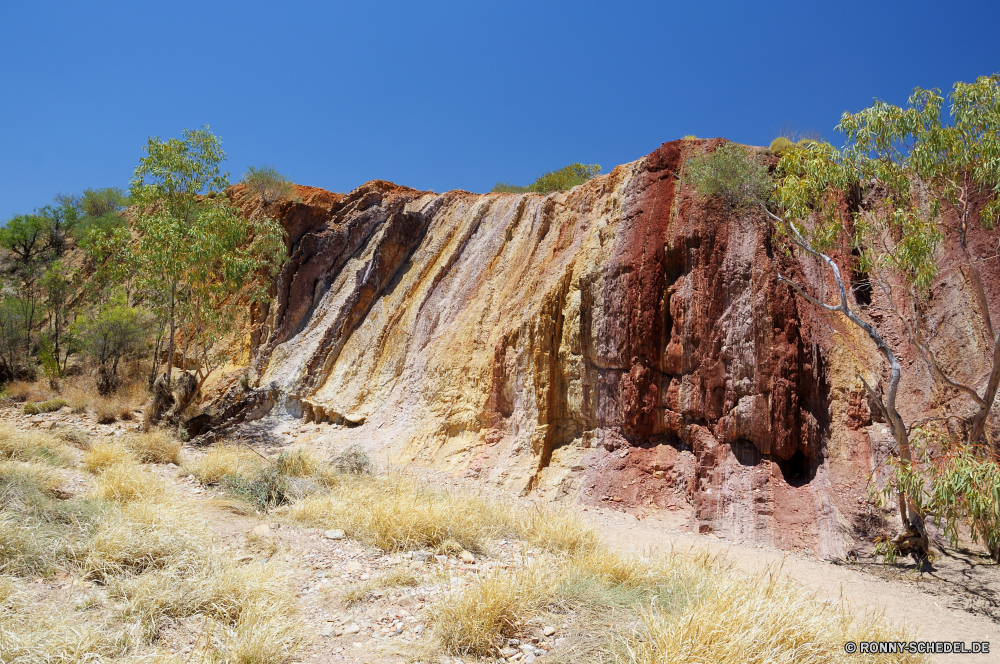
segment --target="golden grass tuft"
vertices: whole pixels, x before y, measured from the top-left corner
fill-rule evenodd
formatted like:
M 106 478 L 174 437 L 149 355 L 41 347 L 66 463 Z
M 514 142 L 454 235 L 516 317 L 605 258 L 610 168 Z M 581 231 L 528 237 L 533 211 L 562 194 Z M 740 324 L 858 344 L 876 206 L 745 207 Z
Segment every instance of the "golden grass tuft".
M 196 518 L 179 501 L 161 496 L 155 499 L 141 500 L 119 506 L 107 514 L 100 522 L 81 557 L 80 564 L 86 576 L 99 580 L 189 563 L 204 556 L 210 545 L 208 533 Z
M 774 574 L 761 575 L 745 578 L 714 574 L 715 592 L 706 600 L 694 603 L 678 617 L 653 609 L 643 611 L 641 628 L 617 638 L 613 643 L 614 661 L 620 664 L 669 664 L 702 661 L 724 664 L 791 664 L 799 662 L 848 662 L 856 659 L 843 653 L 846 641 L 906 641 L 910 639 L 903 630 L 887 628 L 871 618 L 857 623 L 839 607 L 818 602 L 797 585 Z M 920 656 L 892 654 L 866 657 L 866 662 L 923 662 Z
M 164 464 L 171 463 L 180 464 L 183 444 L 177 437 L 170 432 L 163 430 L 153 430 L 146 432 L 131 434 L 124 439 L 124 446 L 135 454 L 141 463 L 159 463 Z
M 282 510 L 288 517 L 307 525 L 342 529 L 351 537 L 388 551 L 407 550 L 426 547 L 437 550 L 457 552 L 463 549 L 482 551 L 488 540 L 503 536 L 520 537 L 543 549 L 573 553 L 594 548 L 599 540 L 595 531 L 576 516 L 565 512 L 530 511 L 506 506 L 478 496 L 456 495 L 432 489 L 418 480 L 402 474 L 391 474 L 387 476 L 355 475 L 340 475 L 328 493 L 306 497 Z
M 282 510 L 289 518 L 309 525 L 343 529 L 348 536 L 388 551 L 407 550 L 424 547 L 435 548 L 452 539 L 463 549 L 481 550 L 486 541 L 506 530 L 507 520 L 496 518 L 504 509 L 478 497 L 453 495 L 434 490 L 416 480 L 400 475 L 379 478 L 363 475 L 346 475 L 328 494 L 307 497 Z
M 110 596 L 123 601 L 123 615 L 129 618 L 139 618 L 149 639 L 155 634 L 158 626 L 166 618 L 176 619 L 202 614 L 229 627 L 237 627 L 247 611 L 260 604 L 269 605 L 273 611 L 294 614 L 294 599 L 289 581 L 275 562 L 238 565 L 228 558 L 214 557 L 209 549 L 201 549 L 198 559 L 174 560 L 172 565 L 150 570 L 137 576 L 116 578 L 110 585 Z
M 495 656 L 508 639 L 517 634 L 524 620 L 537 611 L 540 605 L 556 594 L 556 584 L 550 571 L 536 565 L 518 568 L 512 571 L 490 573 L 460 593 L 454 592 L 446 599 L 431 607 L 431 619 L 437 637 L 445 649 L 454 654 L 481 657 Z
M 94 492 L 94 496 L 99 499 L 119 503 L 124 503 L 147 499 L 154 499 L 163 496 L 167 489 L 163 482 L 149 473 L 141 470 L 135 463 L 128 460 L 123 460 L 111 464 L 102 469 L 98 475 Z
M 130 631 L 126 626 L 109 624 L 104 622 L 93 625 L 81 625 L 78 617 L 68 608 L 49 605 L 37 606 L 10 578 L 0 577 L 0 662 L 11 664 L 34 662 L 47 662 L 72 664 L 113 660 L 126 654 L 132 642 Z
M 46 382 L 11 381 L 5 385 L 4 389 L 9 397 L 15 401 L 23 402 L 30 401 L 44 401 L 52 398 L 52 391 Z
M 103 440 L 93 444 L 83 457 L 83 468 L 90 472 L 98 472 L 116 464 L 123 463 L 134 465 L 139 461 L 135 454 L 130 450 L 119 440 Z
M 365 600 L 370 592 L 377 589 L 385 589 L 403 587 L 414 587 L 420 584 L 420 579 L 410 571 L 404 568 L 396 568 L 385 574 L 374 579 L 353 585 L 343 593 L 342 600 L 349 605 Z
M 111 424 L 117 421 L 122 412 L 125 410 L 126 406 L 112 398 L 100 397 L 94 402 L 95 419 L 100 424 Z
M 72 461 L 72 453 L 69 447 L 56 437 L 36 431 L 22 431 L 6 424 L 0 424 L 0 459 L 17 460 L 21 461 L 38 460 L 47 462 L 53 465 L 70 465 Z
M 266 461 L 252 451 L 240 446 L 232 445 L 215 445 L 203 457 L 186 462 L 184 467 L 187 472 L 194 475 L 198 480 L 205 484 L 212 484 L 218 482 L 228 475 L 237 476 L 250 476 L 265 466 Z

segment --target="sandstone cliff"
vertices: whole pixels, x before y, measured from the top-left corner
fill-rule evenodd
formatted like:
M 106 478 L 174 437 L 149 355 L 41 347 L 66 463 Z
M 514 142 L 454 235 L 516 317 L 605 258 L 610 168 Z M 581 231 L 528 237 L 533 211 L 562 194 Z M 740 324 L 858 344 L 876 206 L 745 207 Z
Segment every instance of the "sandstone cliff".
M 775 281 L 776 268 L 809 284 L 819 295 L 829 291 L 820 266 L 795 259 L 756 210 L 730 211 L 723 202 L 698 199 L 677 181 L 684 162 L 711 142 L 691 140 L 672 143 L 568 192 L 547 195 L 430 193 L 375 180 L 344 196 L 302 187 L 300 202 L 285 202 L 272 209 L 289 232 L 290 256 L 277 282 L 275 304 L 258 315 L 251 394 L 235 389 L 217 404 L 216 420 L 258 417 L 267 412 L 335 424 L 337 440 L 388 452 L 395 462 L 436 465 L 514 490 L 559 500 L 600 501 L 669 515 L 680 525 L 745 540 L 842 556 L 862 526 L 866 479 L 887 441 L 871 418 L 857 374 L 877 379 L 881 365 L 869 342 L 832 316 L 817 311 Z

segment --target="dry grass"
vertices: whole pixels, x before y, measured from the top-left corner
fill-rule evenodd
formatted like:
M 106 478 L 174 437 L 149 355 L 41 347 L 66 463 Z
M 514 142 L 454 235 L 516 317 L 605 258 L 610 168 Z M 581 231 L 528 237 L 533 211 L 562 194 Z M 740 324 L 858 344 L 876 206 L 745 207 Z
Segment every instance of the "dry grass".
M 91 472 L 98 472 L 118 463 L 136 464 L 140 461 L 131 450 L 127 449 L 121 441 L 113 439 L 100 441 L 92 445 L 83 456 L 83 468 Z
M 25 461 L 34 460 L 44 461 L 53 465 L 69 465 L 72 461 L 72 452 L 66 444 L 54 436 L 36 431 L 20 431 L 7 424 L 0 424 L 0 459 Z
M 420 579 L 409 570 L 402 568 L 397 568 L 377 578 L 353 585 L 344 592 L 341 598 L 348 605 L 357 603 L 366 599 L 373 590 L 403 587 L 414 587 L 420 584 Z
M 799 587 L 775 574 L 761 575 L 742 579 L 716 573 L 712 576 L 716 591 L 706 600 L 693 604 L 678 617 L 654 609 L 642 611 L 641 628 L 617 638 L 612 647 L 615 662 L 622 664 L 677 664 L 695 661 L 715 662 L 719 664 L 787 664 L 802 662 L 855 662 L 858 656 L 845 655 L 843 644 L 848 641 L 908 641 L 910 636 L 901 630 L 887 628 L 873 619 L 856 622 L 839 607 L 818 602 Z M 924 662 L 921 656 L 895 655 L 865 657 L 866 662 Z
M 5 390 L 8 396 L 15 401 L 21 402 L 32 401 L 44 401 L 52 398 L 53 393 L 49 386 L 47 381 L 30 382 L 24 381 L 10 381 L 5 386 Z
M 180 463 L 181 457 L 182 443 L 170 433 L 158 430 L 148 432 L 131 434 L 121 439 L 107 440 L 93 444 L 85 454 L 83 460 L 83 467 L 90 472 L 97 472 L 120 463 L 128 464 L 145 463 Z
M 192 474 L 201 482 L 205 484 L 212 484 L 217 483 L 227 476 L 251 476 L 264 467 L 266 461 L 252 451 L 240 446 L 232 445 L 218 445 L 212 447 L 205 455 L 198 459 L 191 460 L 185 463 L 184 468 L 188 473 Z
M 151 474 L 140 469 L 136 464 L 126 460 L 121 460 L 105 467 L 99 472 L 93 494 L 98 499 L 118 503 L 125 503 L 142 500 L 160 499 L 167 493 L 167 487 L 163 482 Z
M 508 531 L 502 508 L 477 497 L 455 496 L 434 490 L 416 480 L 400 475 L 378 478 L 362 476 L 347 476 L 327 494 L 305 498 L 284 509 L 289 518 L 309 525 L 343 529 L 348 536 L 387 551 L 408 550 L 425 547 L 435 548 L 450 540 L 468 550 L 481 550 L 488 540 Z
M 327 494 L 306 497 L 283 510 L 289 518 L 311 526 L 342 529 L 351 537 L 387 551 L 408 550 L 425 547 L 443 551 L 454 550 L 482 551 L 489 540 L 502 536 L 520 537 L 543 549 L 573 552 L 593 549 L 599 541 L 595 531 L 575 516 L 567 513 L 512 508 L 478 496 L 455 495 L 433 489 L 416 479 L 399 474 L 384 476 L 342 475 Z
M 139 377 L 128 379 L 114 394 L 107 397 L 99 397 L 94 377 L 87 375 L 78 375 L 61 379 L 58 391 L 52 390 L 46 379 L 34 382 L 12 381 L 5 386 L 6 394 L 16 402 L 44 402 L 56 400 L 62 402 L 60 407 L 69 405 L 77 414 L 92 410 L 103 423 L 132 419 L 135 410 L 142 408 L 149 398 L 145 380 Z
M 181 461 L 181 452 L 183 444 L 173 433 L 163 430 L 153 430 L 146 432 L 132 434 L 126 437 L 123 444 L 127 449 L 132 451 L 142 463 L 159 463 L 163 464 L 172 463 L 180 465 Z
M 153 569 L 135 577 L 119 577 L 110 584 L 110 596 L 123 602 L 123 614 L 128 617 L 139 617 L 149 638 L 154 635 L 157 627 L 165 618 L 177 619 L 200 614 L 235 628 L 249 608 L 259 604 L 267 604 L 277 611 L 294 613 L 291 585 L 276 563 L 255 563 L 241 566 L 223 555 L 213 556 L 209 548 L 201 548 L 197 559 L 175 560 L 174 564 Z
M 437 638 L 449 653 L 482 657 L 495 656 L 508 639 L 517 635 L 525 620 L 538 611 L 541 605 L 555 595 L 557 586 L 550 571 L 540 566 L 526 566 L 507 573 L 495 572 L 486 576 L 461 593 L 456 593 L 432 607 L 431 618 Z
M 49 605 L 39 606 L 10 578 L 0 577 L 0 661 L 4 664 L 17 664 L 33 662 L 46 662 L 70 664 L 105 661 L 125 655 L 131 642 L 129 630 L 124 625 L 104 623 L 81 625 L 79 620 L 70 610 Z
M 431 607 L 431 624 L 443 650 L 457 656 L 496 657 L 509 638 L 527 634 L 526 621 L 553 611 L 584 616 L 590 628 L 603 623 L 612 633 L 611 640 L 586 650 L 571 652 L 571 661 L 606 661 L 609 655 L 619 664 L 775 662 L 852 662 L 843 652 L 843 643 L 850 640 L 907 641 L 905 631 L 888 628 L 872 618 L 857 623 L 840 607 L 819 602 L 793 583 L 775 574 L 744 578 L 709 556 L 685 554 L 649 558 L 623 555 L 607 549 L 595 549 L 573 556 L 552 555 L 508 571 L 494 571 L 459 592 L 454 592 Z M 921 658 L 897 658 L 891 661 L 917 662 Z
M 109 397 L 98 397 L 93 400 L 93 405 L 96 421 L 101 424 L 110 424 L 120 420 L 126 421 L 133 419 L 133 407 L 128 401 L 120 396 L 111 396 Z

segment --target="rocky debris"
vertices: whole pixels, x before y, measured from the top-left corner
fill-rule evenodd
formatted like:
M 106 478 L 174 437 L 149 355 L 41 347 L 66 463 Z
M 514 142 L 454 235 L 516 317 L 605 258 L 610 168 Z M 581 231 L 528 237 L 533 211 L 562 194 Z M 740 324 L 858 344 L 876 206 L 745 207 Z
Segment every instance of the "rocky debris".
M 336 540 L 341 540 L 345 538 L 345 534 L 343 530 L 328 530 L 323 534 L 327 539 Z

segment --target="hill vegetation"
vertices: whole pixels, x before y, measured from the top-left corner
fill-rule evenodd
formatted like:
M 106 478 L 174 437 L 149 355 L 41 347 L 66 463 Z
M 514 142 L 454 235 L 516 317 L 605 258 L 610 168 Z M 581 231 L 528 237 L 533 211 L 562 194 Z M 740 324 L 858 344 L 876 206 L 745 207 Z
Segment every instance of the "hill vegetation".
M 601 171 L 600 164 L 586 165 L 579 163 L 574 163 L 560 169 L 546 173 L 540 176 L 532 183 L 526 186 L 518 186 L 508 183 L 498 182 L 490 191 L 497 193 L 537 193 L 544 194 L 556 191 L 568 190 L 585 182 L 597 176 Z
M 249 305 L 266 297 L 275 273 L 285 256 L 284 233 L 277 221 L 261 213 L 245 220 L 222 192 L 230 185 L 221 167 L 225 159 L 220 140 L 206 128 L 185 132 L 177 139 L 150 138 L 127 193 L 115 188 L 90 189 L 77 196 L 60 195 L 32 213 L 14 215 L 0 231 L 0 247 L 7 250 L 2 262 L 3 298 L 0 302 L 0 379 L 31 380 L 42 374 L 58 392 L 61 381 L 85 375 L 93 379 L 95 389 L 104 397 L 116 393 L 125 382 L 145 382 L 151 386 L 161 374 L 168 396 L 173 383 L 173 367 L 178 367 L 192 397 L 213 371 L 241 350 L 231 342 L 245 321 Z M 265 205 L 293 190 L 289 181 L 272 167 L 250 168 L 244 179 L 246 196 L 261 198 Z M 175 417 L 186 404 L 165 404 Z

